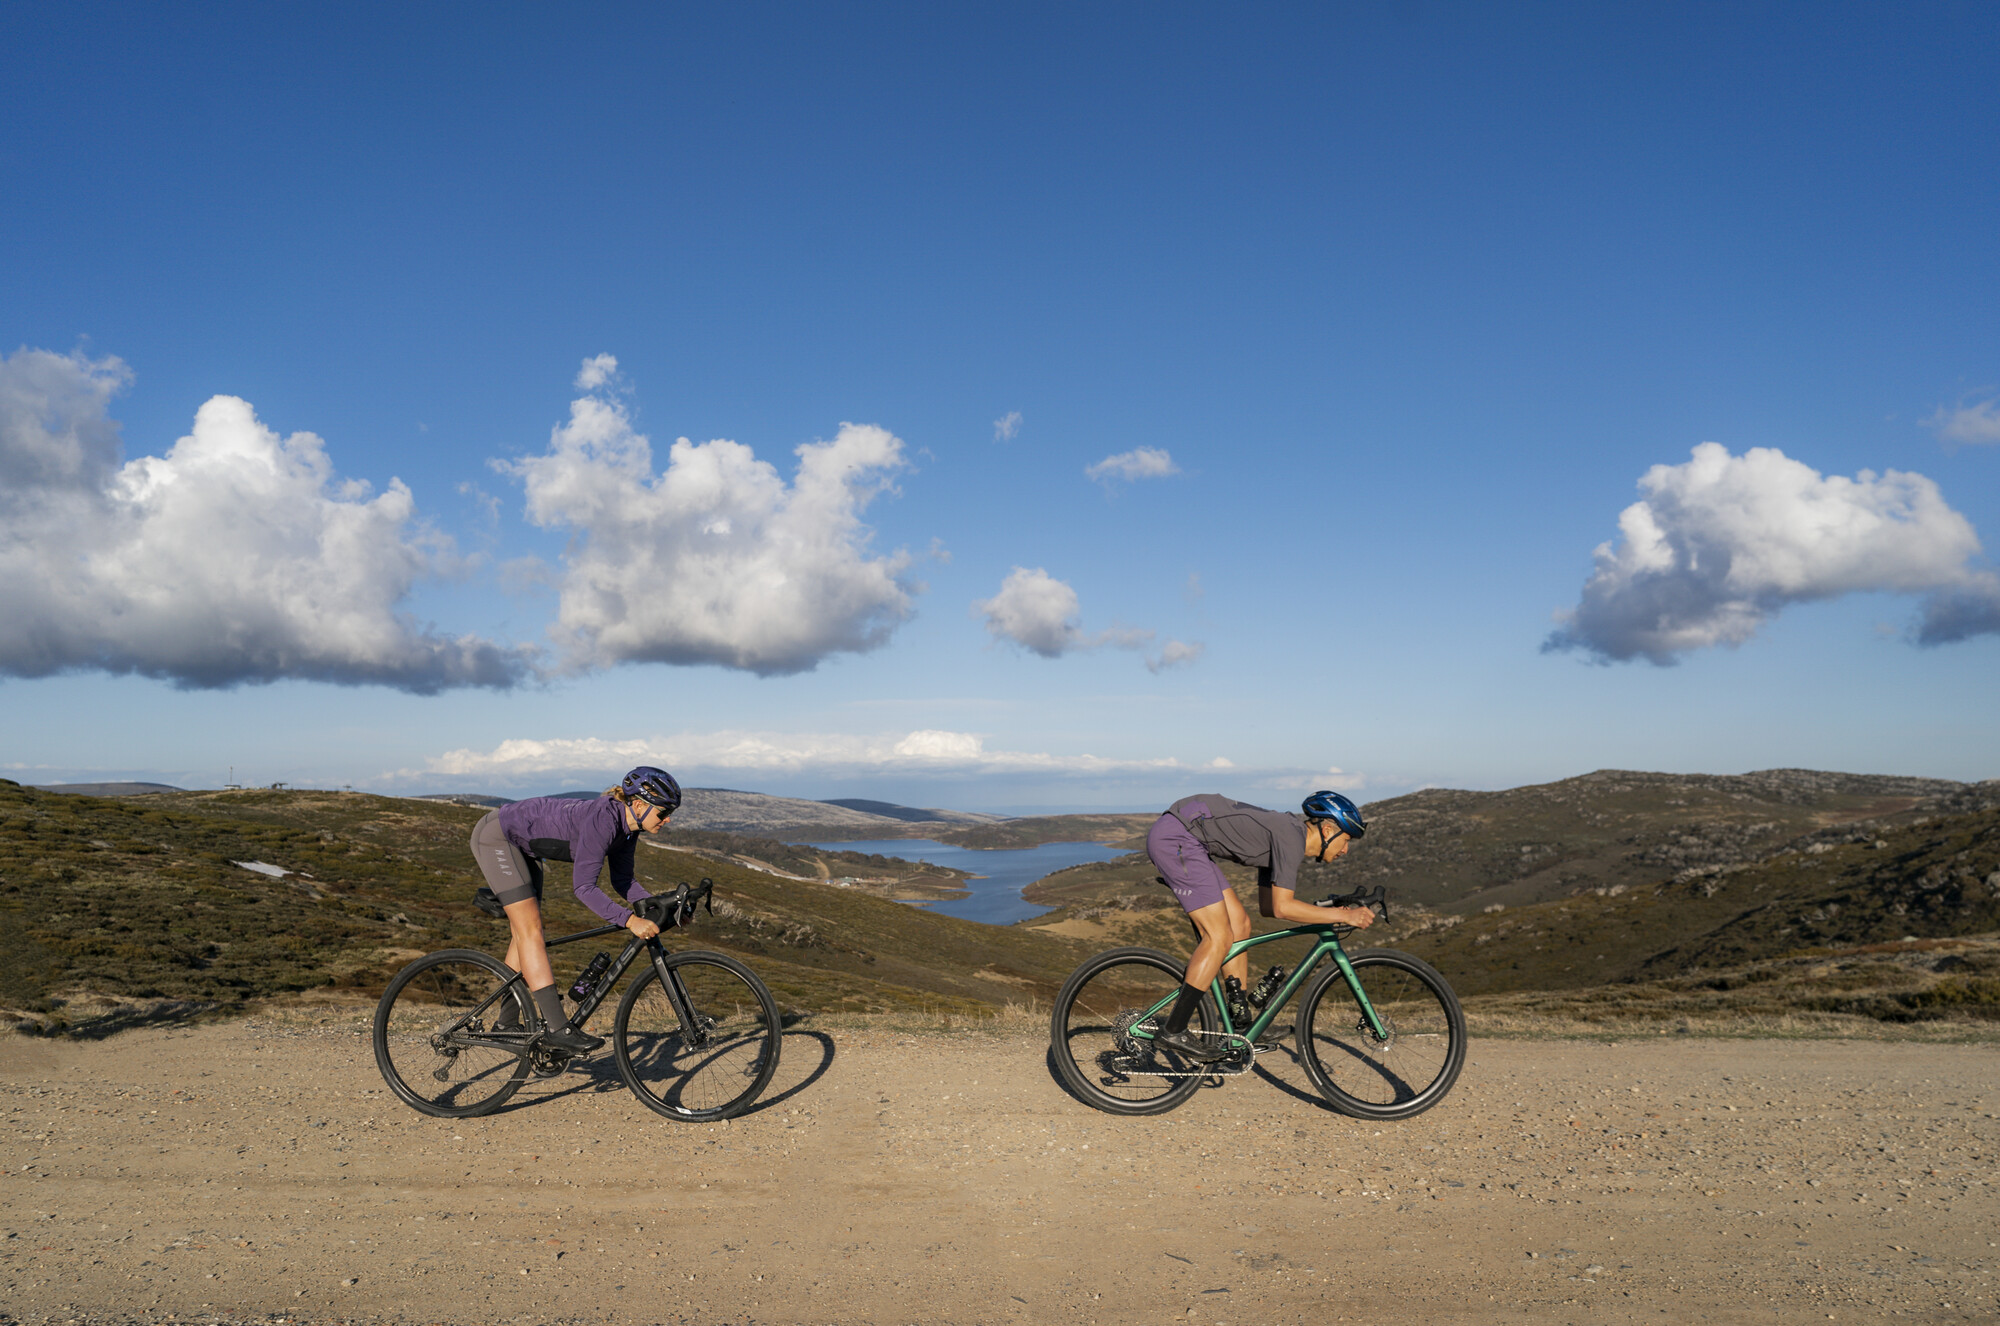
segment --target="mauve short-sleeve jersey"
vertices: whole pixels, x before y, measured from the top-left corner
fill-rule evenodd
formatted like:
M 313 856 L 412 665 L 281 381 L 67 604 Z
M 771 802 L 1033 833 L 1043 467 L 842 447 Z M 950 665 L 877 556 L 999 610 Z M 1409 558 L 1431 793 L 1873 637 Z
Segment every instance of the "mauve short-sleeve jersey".
M 1298 871 L 1304 859 L 1306 828 L 1302 815 L 1264 809 L 1215 794 L 1188 796 L 1170 805 L 1168 812 L 1180 819 L 1214 859 L 1225 859 L 1258 869 L 1258 886 L 1296 890 Z

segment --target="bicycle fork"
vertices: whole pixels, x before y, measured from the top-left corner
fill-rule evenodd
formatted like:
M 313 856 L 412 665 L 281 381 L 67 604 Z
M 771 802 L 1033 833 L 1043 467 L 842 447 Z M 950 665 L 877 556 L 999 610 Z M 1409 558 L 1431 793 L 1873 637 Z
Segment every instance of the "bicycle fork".
M 1389 1040 L 1389 1031 L 1367 995 L 1345 951 L 1335 946 L 1332 955 L 1363 1014 L 1359 1029 L 1364 1029 L 1380 1043 Z
M 678 971 L 668 965 L 662 952 L 656 947 L 651 955 L 655 971 L 673 1008 L 687 1042 L 691 1047 L 698 1048 L 706 1044 L 711 1023 L 695 1009 L 692 999 Z

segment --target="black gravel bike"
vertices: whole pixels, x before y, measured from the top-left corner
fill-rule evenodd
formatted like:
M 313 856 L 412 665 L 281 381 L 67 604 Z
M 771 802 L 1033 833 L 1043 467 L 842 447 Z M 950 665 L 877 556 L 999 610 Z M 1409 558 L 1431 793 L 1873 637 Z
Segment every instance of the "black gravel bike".
M 1370 1120 L 1406 1119 L 1434 1106 L 1450 1091 L 1463 1065 L 1466 1049 L 1465 1019 L 1456 996 L 1439 972 L 1412 955 L 1384 948 L 1346 952 L 1340 941 L 1353 927 L 1330 923 L 1289 927 L 1235 943 L 1229 958 L 1266 943 L 1300 937 L 1317 939 L 1309 955 L 1288 975 L 1273 968 L 1267 998 L 1245 1026 L 1233 1026 L 1220 972 L 1187 1029 L 1226 1050 L 1217 1062 L 1198 1062 L 1154 1042 L 1181 986 L 1186 962 L 1153 949 L 1120 948 L 1091 957 L 1069 977 L 1055 1001 L 1051 1031 L 1052 1055 L 1063 1082 L 1084 1101 L 1107 1112 L 1139 1116 L 1167 1111 L 1184 1102 L 1205 1080 L 1250 1072 L 1258 1054 L 1278 1047 L 1267 1034 L 1282 1007 L 1298 995 L 1293 1034 L 1298 1058 L 1314 1088 L 1339 1112 Z M 1386 891 L 1379 885 L 1371 892 L 1329 896 L 1320 906 L 1373 906 L 1387 919 Z
M 715 951 L 668 952 L 658 937 L 642 940 L 614 924 L 546 940 L 549 949 L 613 934 L 629 937 L 620 954 L 597 954 L 570 989 L 572 1023 L 581 1028 L 643 952 L 647 960 L 617 1005 L 610 1040 L 617 1071 L 627 1087 L 650 1109 L 673 1120 L 710 1121 L 735 1117 L 749 1108 L 772 1079 L 779 1062 L 782 1030 L 778 1009 L 766 986 L 745 964 Z M 531 1076 L 552 1077 L 570 1068 L 580 1057 L 540 1046 L 530 994 L 521 975 L 484 951 L 452 948 L 417 959 L 392 978 L 378 1006 L 373 1024 L 374 1057 L 389 1087 L 404 1103 L 427 1115 L 462 1119 L 491 1113 L 511 1098 Z M 703 904 L 712 912 L 712 881 L 640 901 L 635 910 L 665 930 L 687 924 Z M 490 895 L 475 899 L 488 910 L 504 916 Z

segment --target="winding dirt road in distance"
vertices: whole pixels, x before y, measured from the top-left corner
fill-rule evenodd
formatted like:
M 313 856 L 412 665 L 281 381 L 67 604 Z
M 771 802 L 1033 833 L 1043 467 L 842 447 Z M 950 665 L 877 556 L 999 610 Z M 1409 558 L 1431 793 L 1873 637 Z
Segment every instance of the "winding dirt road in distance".
M 1332 1322 L 1995 1322 L 2000 1055 L 1993 1046 L 1761 1040 L 1476 1040 L 1460 1086 L 1438 1110 L 1402 1124 L 1361 1124 L 1323 1108 L 1285 1053 L 1159 1119 L 1117 1119 L 1076 1104 L 1051 1079 L 1041 1028 L 958 1033 L 794 1029 L 778 1081 L 757 1113 L 724 1126 L 674 1125 L 626 1097 L 609 1066 L 535 1085 L 498 1117 L 454 1123 L 414 1115 L 385 1092 L 352 1010 L 64 1043 L 0 1036 L 0 1320 L 23 1323 L 208 1321 L 480 1323 Z

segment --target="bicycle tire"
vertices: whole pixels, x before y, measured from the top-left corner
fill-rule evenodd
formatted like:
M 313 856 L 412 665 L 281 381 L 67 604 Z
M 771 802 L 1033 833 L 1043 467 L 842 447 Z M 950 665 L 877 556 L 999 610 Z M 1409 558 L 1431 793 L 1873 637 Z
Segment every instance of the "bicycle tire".
M 1337 964 L 1315 978 L 1300 998 L 1295 1035 L 1300 1061 L 1313 1085 L 1334 1109 L 1353 1117 L 1379 1121 L 1406 1119 L 1432 1108 L 1450 1091 L 1463 1066 L 1466 1050 L 1465 1022 L 1459 1002 L 1442 975 L 1419 958 L 1392 949 L 1365 949 L 1348 955 L 1361 986 L 1391 1034 L 1385 1043 L 1376 1039 Z
M 378 1067 L 393 1093 L 413 1109 L 434 1117 L 470 1118 L 497 1110 L 520 1088 L 530 1069 L 524 1033 L 519 1049 L 466 1039 L 489 1030 L 507 1001 L 512 1001 L 520 1027 L 535 1026 L 525 988 L 514 971 L 492 956 L 478 950 L 443 950 L 412 961 L 390 981 L 375 1013 L 372 1040 Z
M 1207 1076 L 1207 1066 L 1128 1034 L 1132 1018 L 1181 986 L 1185 963 L 1157 950 L 1131 947 L 1111 950 L 1088 959 L 1069 976 L 1056 998 L 1051 1021 L 1051 1054 L 1063 1083 L 1085 1103 L 1109 1113 L 1137 1116 L 1167 1112 L 1187 1100 Z M 1202 998 L 1190 1028 L 1206 1034 L 1220 1024 L 1210 996 Z
M 650 967 L 629 985 L 616 1011 L 613 1040 L 615 1061 L 622 1080 L 639 1100 L 659 1115 L 686 1122 L 730 1119 L 749 1109 L 774 1076 L 781 1055 L 782 1023 L 774 998 L 753 971 L 733 958 L 711 951 L 686 951 L 667 956 L 664 965 L 682 981 L 697 1016 L 705 1020 L 698 1043 L 693 1042 L 656 970 Z

